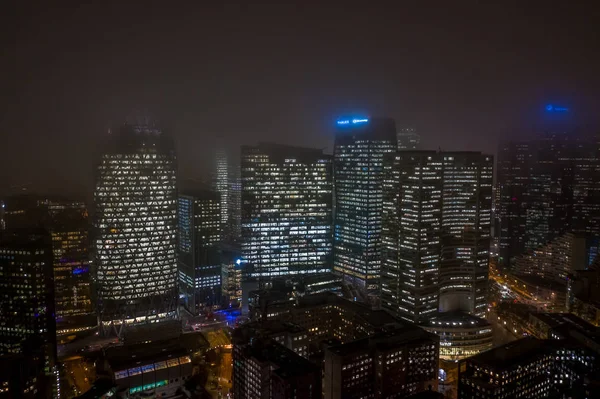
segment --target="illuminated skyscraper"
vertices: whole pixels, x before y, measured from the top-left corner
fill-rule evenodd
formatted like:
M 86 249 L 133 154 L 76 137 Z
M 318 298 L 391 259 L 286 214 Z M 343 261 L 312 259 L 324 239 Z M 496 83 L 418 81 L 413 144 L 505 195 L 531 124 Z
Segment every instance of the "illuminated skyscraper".
M 331 227 L 332 165 L 330 156 L 323 154 L 323 150 L 262 143 L 256 146 L 242 146 L 242 256 L 250 264 L 254 266 L 254 276 L 268 277 L 318 273 L 331 271 Z
M 176 171 L 174 148 L 171 138 L 155 127 L 147 126 L 134 126 L 126 124 L 109 135 L 110 143 L 98 166 L 94 196 L 95 204 L 95 264 L 97 271 L 99 318 L 105 334 L 112 326 L 119 335 L 124 324 L 146 323 L 176 317 L 177 297 L 177 259 L 176 255 L 177 211 Z
M 349 280 L 372 296 L 378 295 L 381 264 L 381 226 L 383 163 L 384 156 L 397 150 L 395 121 L 388 118 L 361 119 L 345 119 L 337 121 L 334 155 L 335 214 L 334 227 L 334 270 L 344 275 Z
M 422 322 L 438 310 L 447 311 L 464 311 L 483 317 L 485 306 L 490 244 L 492 167 L 494 159 L 488 155 L 472 152 L 399 151 L 386 166 L 386 175 L 384 183 L 383 238 L 383 259 L 381 301 L 383 306 L 405 318 L 417 322 Z
M 229 199 L 230 195 L 229 160 L 226 151 L 222 148 L 217 150 L 215 157 L 216 166 L 215 187 L 220 199 L 220 217 L 221 229 L 224 233 L 228 226 L 229 212 Z
M 193 314 L 198 314 L 205 307 L 220 305 L 221 291 L 221 261 L 220 257 L 221 225 L 220 198 L 218 194 L 205 190 L 197 190 L 192 192 L 188 191 L 179 196 L 178 204 L 179 228 L 179 276 L 181 292 L 184 296 L 186 308 Z
M 417 132 L 415 128 L 404 128 L 398 130 L 397 134 L 397 138 L 398 150 L 420 150 L 420 136 Z
M 241 193 L 242 189 L 241 178 L 241 169 L 239 164 L 235 165 L 230 165 L 230 173 L 228 205 L 228 209 L 229 215 L 228 219 L 227 238 L 231 241 L 238 242 L 241 235 Z
M 443 163 L 442 157 L 434 151 L 406 152 L 397 153 L 387 165 L 383 189 L 384 194 L 382 239 L 383 243 L 383 257 L 381 291 L 381 303 L 383 307 L 413 322 L 421 322 L 438 310 L 440 256 L 441 250 L 442 215 Z
M 476 152 L 442 152 L 443 164 L 442 228 L 442 256 L 440 272 L 440 311 L 462 311 L 484 318 L 487 306 L 487 286 L 491 240 L 492 186 L 493 182 L 493 156 Z

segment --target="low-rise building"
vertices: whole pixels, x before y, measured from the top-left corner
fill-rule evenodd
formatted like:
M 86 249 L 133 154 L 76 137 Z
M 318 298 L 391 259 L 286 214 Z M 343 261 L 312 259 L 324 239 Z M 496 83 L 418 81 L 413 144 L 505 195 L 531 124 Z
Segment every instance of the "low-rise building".
M 113 381 L 118 392 L 132 395 L 138 393 L 167 396 L 172 394 L 180 388 L 192 375 L 192 367 L 191 356 L 193 352 L 208 346 L 205 340 L 196 334 L 189 334 L 165 341 L 158 341 L 113 347 L 106 350 L 101 360 L 97 364 L 97 375 L 101 377 L 107 377 Z
M 429 321 L 421 325 L 422 328 L 440 337 L 440 359 L 447 360 L 460 360 L 477 354 L 483 352 L 492 348 L 493 335 L 491 325 L 484 319 L 479 318 L 463 312 L 446 312 L 435 314 Z
M 265 337 L 257 337 L 249 340 L 234 340 L 233 361 L 233 392 L 235 398 L 278 399 L 294 398 L 301 399 L 316 399 L 321 397 L 321 368 L 272 339 Z
M 432 388 L 437 390 L 438 361 L 438 337 L 416 327 L 405 331 L 391 331 L 348 343 L 325 348 L 324 374 L 323 385 L 325 399 L 376 398 L 403 398 L 409 395 Z
M 461 361 L 459 365 L 459 399 L 476 399 L 525 398 L 530 399 L 554 397 L 565 397 L 590 398 L 594 397 L 589 386 L 589 376 L 595 376 L 597 368 L 596 358 L 585 348 L 566 341 L 544 340 L 528 337 L 493 349 Z

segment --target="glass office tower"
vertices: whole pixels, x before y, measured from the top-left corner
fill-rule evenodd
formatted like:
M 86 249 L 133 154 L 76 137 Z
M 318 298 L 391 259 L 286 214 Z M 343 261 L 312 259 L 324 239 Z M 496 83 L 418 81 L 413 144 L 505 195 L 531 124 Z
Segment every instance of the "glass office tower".
M 219 306 L 221 299 L 221 253 L 220 249 L 221 239 L 221 203 L 219 194 L 206 190 L 187 190 L 179 196 L 178 204 L 179 228 L 179 270 L 180 290 L 187 310 L 194 314 L 199 314 L 204 308 Z
M 278 276 L 321 273 L 331 271 L 332 166 L 331 157 L 319 149 L 305 148 L 265 143 L 254 146 L 243 146 L 241 167 L 242 181 L 242 255 L 246 262 L 254 268 L 253 277 L 267 278 Z
M 397 150 L 395 121 L 388 118 L 356 118 L 338 120 L 335 136 L 334 163 L 334 184 L 335 188 L 334 213 L 334 270 L 344 275 L 346 280 L 373 298 L 378 296 L 381 261 L 381 227 L 383 164 L 384 156 Z

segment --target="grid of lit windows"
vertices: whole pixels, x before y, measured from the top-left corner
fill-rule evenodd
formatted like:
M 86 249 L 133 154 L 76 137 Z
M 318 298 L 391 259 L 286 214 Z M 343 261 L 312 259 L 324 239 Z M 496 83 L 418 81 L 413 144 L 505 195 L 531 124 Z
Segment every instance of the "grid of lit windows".
M 324 155 L 322 150 L 261 143 L 257 146 L 242 146 L 242 253 L 245 260 L 254 266 L 254 276 L 272 277 L 303 273 L 320 273 L 330 270 L 330 258 L 332 249 L 331 236 L 331 226 L 332 166 L 330 156 Z
M 94 196 L 96 211 L 95 227 L 96 233 L 95 245 L 97 268 L 98 294 L 101 319 L 104 325 L 145 322 L 175 316 L 177 295 L 176 222 L 176 170 L 173 143 L 159 130 L 153 127 L 123 125 L 119 131 L 111 134 L 112 147 L 103 155 L 98 170 Z
M 50 229 L 53 243 L 54 267 L 54 291 L 57 322 L 67 328 L 64 332 L 87 328 L 88 324 L 77 323 L 77 316 L 92 315 L 94 311 L 91 300 L 89 243 L 88 234 L 88 213 L 85 204 L 79 201 L 67 201 L 49 200 L 48 205 L 49 218 L 52 220 Z
M 487 285 L 489 261 L 489 251 L 491 243 L 491 219 L 493 172 L 493 160 L 492 156 L 475 152 L 442 152 L 443 162 L 442 230 L 444 237 L 442 244 L 443 249 L 440 271 L 440 311 L 462 310 L 484 318 L 487 306 Z
M 23 349 L 22 345 L 32 336 L 39 336 L 43 342 L 55 344 L 55 335 L 54 306 L 52 292 L 52 245 L 50 236 L 44 232 L 10 231 L 0 234 L 0 355 L 5 355 L 11 353 L 22 353 Z
M 485 313 L 487 274 L 489 255 L 491 215 L 492 157 L 480 153 L 468 152 L 446 153 L 431 151 L 400 151 L 385 165 L 383 219 L 383 257 L 381 298 L 383 306 L 414 322 L 426 321 L 439 308 L 445 311 L 462 310 L 481 316 Z
M 411 321 L 418 322 L 424 320 L 437 310 L 438 304 L 441 218 L 442 208 L 442 161 L 436 152 L 422 151 L 424 152 L 399 152 L 386 167 L 386 176 L 384 182 L 385 198 L 383 208 L 383 257 L 381 298 L 383 306 Z
M 178 212 L 179 216 L 179 276 L 181 291 L 187 309 L 195 315 L 205 307 L 220 305 L 221 293 L 221 272 L 220 255 L 222 204 L 220 195 L 206 190 L 198 190 L 180 195 Z
M 371 118 L 367 122 L 347 125 L 339 125 L 336 132 L 334 153 L 335 195 L 334 248 L 334 270 L 341 273 L 354 282 L 357 287 L 365 288 L 368 293 L 378 295 L 381 264 L 381 218 L 382 196 L 383 162 L 385 154 L 396 152 L 397 148 L 395 122 L 386 118 Z
M 219 195 L 220 207 L 220 219 L 222 231 L 227 227 L 229 216 L 228 208 L 230 199 L 229 169 L 227 153 L 224 149 L 218 149 L 215 154 L 216 170 L 216 189 Z

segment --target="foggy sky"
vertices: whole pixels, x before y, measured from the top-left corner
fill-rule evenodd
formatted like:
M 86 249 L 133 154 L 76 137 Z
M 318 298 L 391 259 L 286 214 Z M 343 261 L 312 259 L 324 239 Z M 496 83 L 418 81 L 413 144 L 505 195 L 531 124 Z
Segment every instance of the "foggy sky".
M 218 144 L 232 148 L 261 141 L 331 148 L 336 117 L 343 115 L 394 116 L 399 127 L 417 127 L 427 149 L 496 151 L 498 139 L 524 129 L 540 120 L 544 103 L 558 103 L 572 108 L 571 117 L 582 123 L 595 123 L 600 102 L 600 32 L 595 22 L 600 18 L 591 1 L 491 1 L 349 2 L 285 1 L 250 5 L 220 1 L 174 2 L 99 2 L 81 6 L 76 2 L 10 1 L 3 18 L 0 88 L 3 92 L 0 131 L 0 194 L 9 192 L 12 185 L 31 183 L 30 190 L 75 194 L 90 191 L 99 144 L 108 127 L 121 123 L 134 109 L 146 109 L 176 139 L 181 178 L 198 178 L 209 175 L 213 148 Z

